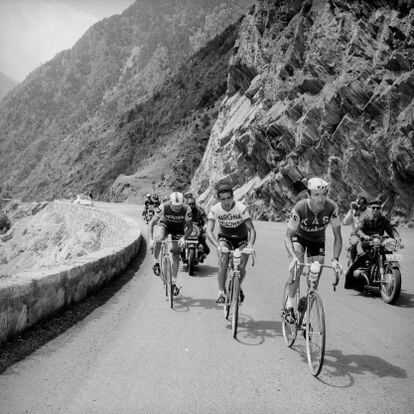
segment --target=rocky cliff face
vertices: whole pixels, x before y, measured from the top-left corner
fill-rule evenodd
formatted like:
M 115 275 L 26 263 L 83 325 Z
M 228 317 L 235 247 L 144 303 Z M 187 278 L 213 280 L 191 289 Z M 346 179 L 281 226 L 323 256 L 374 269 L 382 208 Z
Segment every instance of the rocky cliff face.
M 336 0 L 278 1 L 260 0 L 243 21 L 236 44 L 236 53 L 231 59 L 226 98 L 222 105 L 201 164 L 191 185 L 207 205 L 213 200 L 212 184 L 221 179 L 230 180 L 237 188 L 237 196 L 253 204 L 253 216 L 262 219 L 284 219 L 302 187 L 302 178 L 321 175 L 331 183 L 331 195 L 344 209 L 358 193 L 371 198 L 380 196 L 389 212 L 409 218 L 413 216 L 414 192 L 414 10 L 412 1 L 346 1 Z
M 132 147 L 140 142 L 140 131 L 127 135 L 119 133 L 119 124 L 130 110 L 151 98 L 155 90 L 174 75 L 187 59 L 243 14 L 250 1 L 192 0 L 138 0 L 123 13 L 104 20 L 91 27 L 72 49 L 60 53 L 54 59 L 35 70 L 0 103 L 0 186 L 8 187 L 13 196 L 28 199 L 52 198 L 67 195 L 92 188 L 96 194 L 107 197 L 111 184 L 122 173 L 130 174 L 135 152 L 140 149 Z M 159 137 L 153 136 L 154 143 Z

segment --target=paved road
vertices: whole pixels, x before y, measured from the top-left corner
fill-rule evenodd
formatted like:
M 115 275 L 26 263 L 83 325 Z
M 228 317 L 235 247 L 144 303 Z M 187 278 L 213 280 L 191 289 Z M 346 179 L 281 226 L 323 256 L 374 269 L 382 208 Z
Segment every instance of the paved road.
M 257 265 L 249 268 L 245 286 L 246 299 L 241 312 L 241 328 L 237 342 L 231 338 L 230 325 L 223 318 L 222 308 L 216 305 L 216 258 L 213 253 L 205 265 L 200 268 L 195 278 L 180 272 L 182 295 L 173 312 L 165 301 L 159 280 L 151 273 L 152 259 L 147 254 L 137 273 L 103 305 L 77 324 L 20 362 L 11 367 L 0 376 L 0 414 L 35 413 L 217 413 L 409 413 L 414 411 L 414 281 L 412 276 L 414 244 L 414 229 L 401 229 L 406 245 L 403 269 L 403 292 L 398 306 L 385 305 L 379 297 L 369 297 L 340 289 L 334 293 L 331 287 L 331 276 L 327 272 L 320 288 L 325 304 L 327 316 L 327 361 L 318 380 L 308 372 L 305 356 L 305 343 L 301 339 L 292 350 L 284 346 L 279 315 L 281 293 L 288 263 L 283 245 L 284 224 L 257 222 Z M 137 209 L 127 205 L 115 206 L 139 221 Z

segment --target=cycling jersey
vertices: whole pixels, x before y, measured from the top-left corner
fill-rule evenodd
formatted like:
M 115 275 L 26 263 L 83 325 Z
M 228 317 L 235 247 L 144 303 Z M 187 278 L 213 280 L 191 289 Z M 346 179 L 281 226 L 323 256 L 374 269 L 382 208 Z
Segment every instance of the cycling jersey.
M 168 232 L 172 234 L 184 234 L 185 225 L 192 220 L 192 215 L 191 208 L 186 205 L 182 205 L 178 211 L 174 211 L 171 206 L 171 202 L 167 202 L 160 205 L 155 214 L 160 217 L 159 222 L 166 227 Z
M 218 236 L 228 238 L 246 239 L 248 236 L 248 230 L 245 221 L 251 218 L 245 205 L 237 200 L 229 211 L 224 210 L 220 202 L 211 207 L 208 217 L 210 219 L 218 221 L 220 228 Z
M 298 202 L 292 209 L 288 225 L 289 228 L 294 231 L 296 236 L 309 241 L 320 242 L 325 242 L 325 232 L 326 228 L 329 223 L 334 227 L 340 226 L 340 222 L 337 205 L 334 201 L 327 199 L 323 208 L 320 212 L 315 215 L 309 207 L 309 200 L 305 199 Z

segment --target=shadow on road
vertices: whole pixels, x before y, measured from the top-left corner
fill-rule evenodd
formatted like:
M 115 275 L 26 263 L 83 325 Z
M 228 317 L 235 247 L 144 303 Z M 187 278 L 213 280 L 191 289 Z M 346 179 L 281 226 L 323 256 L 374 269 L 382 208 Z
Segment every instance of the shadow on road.
M 343 388 L 352 386 L 355 382 L 354 375 L 371 374 L 381 378 L 385 377 L 406 378 L 407 374 L 405 370 L 388 362 L 383 359 L 376 356 L 361 354 L 352 354 L 346 355 L 340 350 L 328 350 L 325 355 L 325 360 L 323 370 L 323 375 L 319 377 L 320 381 L 330 386 Z M 306 355 L 303 357 L 306 359 Z
M 188 312 L 191 307 L 201 307 L 207 309 L 215 309 L 220 310 L 224 305 L 217 304 L 214 299 L 208 299 L 192 298 L 194 297 L 179 295 L 174 300 L 174 309 L 179 312 Z
M 406 308 L 414 308 L 414 295 L 405 291 L 401 291 L 401 293 L 399 298 L 397 301 L 394 306 Z
M 239 314 L 239 321 L 238 326 L 237 341 L 244 345 L 255 346 L 263 344 L 266 338 L 273 338 L 282 336 L 282 325 L 280 321 L 272 320 L 265 321 L 263 320 L 255 320 L 248 315 L 244 314 Z M 226 328 L 231 329 L 231 320 Z
M 0 345 L 0 374 L 4 372 L 7 368 L 26 357 L 76 324 L 105 303 L 110 299 L 127 283 L 131 280 L 138 271 L 145 257 L 147 249 L 147 244 L 144 238 L 141 238 L 140 248 L 138 253 L 123 273 L 95 292 L 90 294 L 85 300 L 62 310 L 48 318 L 39 322 L 21 334 Z
M 400 295 L 396 302 L 393 306 L 407 308 L 414 308 L 414 295 L 403 290 L 402 289 Z M 372 300 L 382 300 L 381 295 L 378 289 L 374 288 L 368 288 L 361 292 L 355 291 L 356 296 L 360 296 L 364 298 L 368 298 Z
M 187 265 L 182 264 L 181 271 L 181 272 L 186 273 L 188 277 L 193 277 L 195 278 L 200 277 L 204 278 L 205 277 L 211 277 L 216 275 L 217 273 L 217 266 L 212 266 L 205 264 L 201 264 L 196 267 L 195 268 L 194 272 L 194 276 L 189 276 L 188 273 L 187 269 Z

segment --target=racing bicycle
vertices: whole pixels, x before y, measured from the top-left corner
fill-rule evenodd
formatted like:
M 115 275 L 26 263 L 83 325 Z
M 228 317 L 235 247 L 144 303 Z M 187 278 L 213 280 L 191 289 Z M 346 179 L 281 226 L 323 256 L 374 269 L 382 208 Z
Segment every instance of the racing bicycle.
M 173 309 L 174 286 L 172 280 L 172 269 L 170 253 L 171 255 L 171 246 L 172 242 L 170 238 L 167 239 L 161 242 L 160 261 L 160 275 L 164 285 L 165 290 L 165 294 L 169 301 L 171 309 Z
M 229 320 L 230 312 L 231 310 L 232 332 L 233 338 L 235 339 L 237 335 L 239 306 L 241 302 L 240 291 L 241 275 L 240 268 L 241 254 L 252 255 L 252 266 L 254 266 L 254 259 L 255 255 L 253 249 L 247 247 L 241 250 L 240 249 L 230 250 L 225 247 L 221 247 L 221 253 L 229 253 L 229 258 L 227 271 L 226 288 L 226 299 L 224 305 L 224 317 Z
M 306 346 L 308 366 L 311 372 L 314 376 L 318 376 L 321 371 L 324 361 L 326 337 L 325 313 L 322 299 L 317 289 L 323 268 L 329 268 L 334 270 L 335 276 L 335 280 L 333 286 L 334 292 L 339 281 L 341 271 L 331 266 L 316 262 L 311 263 L 295 263 L 293 279 L 290 279 L 286 284 L 283 295 L 282 316 L 282 329 L 284 338 L 287 346 L 291 348 L 297 337 L 298 332 L 302 332 L 306 340 Z M 288 294 L 288 285 L 296 280 L 299 270 L 303 265 L 303 270 L 302 275 L 306 277 L 307 281 L 306 295 L 301 298 L 299 285 L 296 293 L 294 311 L 295 323 L 289 323 L 286 318 L 287 314 L 286 305 Z M 313 265 L 320 267 L 316 275 L 309 270 Z

